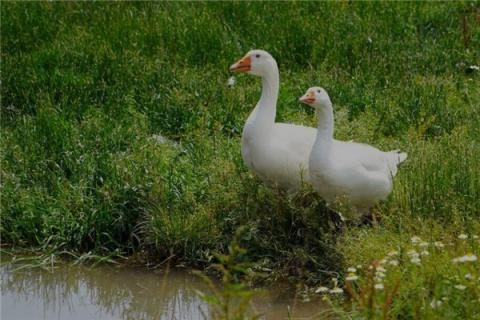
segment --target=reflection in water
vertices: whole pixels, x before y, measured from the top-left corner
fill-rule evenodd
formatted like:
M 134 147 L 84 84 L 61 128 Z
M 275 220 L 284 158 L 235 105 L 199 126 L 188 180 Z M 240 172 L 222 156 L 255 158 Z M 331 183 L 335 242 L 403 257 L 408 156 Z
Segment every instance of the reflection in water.
M 209 314 L 209 306 L 196 295 L 196 290 L 207 290 L 200 280 L 184 271 L 171 271 L 167 273 L 147 271 L 143 269 L 62 265 L 51 270 L 33 269 L 14 271 L 15 266 L 10 264 L 1 266 L 1 319 L 142 319 L 206 319 Z M 319 301 L 308 303 L 295 302 L 285 294 L 285 290 L 272 290 L 253 301 L 253 308 L 267 319 L 279 319 L 286 318 L 289 304 L 291 309 L 295 304 L 294 315 L 300 317 L 311 317 L 323 309 Z

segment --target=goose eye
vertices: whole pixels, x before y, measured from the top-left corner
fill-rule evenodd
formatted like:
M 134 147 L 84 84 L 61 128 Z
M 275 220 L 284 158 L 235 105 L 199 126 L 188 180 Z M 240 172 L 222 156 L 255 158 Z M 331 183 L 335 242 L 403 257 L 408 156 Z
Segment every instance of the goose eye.
M 318 93 L 321 93 L 321 90 L 317 90 Z
M 256 58 L 260 58 L 260 54 L 256 54 L 255 56 Z

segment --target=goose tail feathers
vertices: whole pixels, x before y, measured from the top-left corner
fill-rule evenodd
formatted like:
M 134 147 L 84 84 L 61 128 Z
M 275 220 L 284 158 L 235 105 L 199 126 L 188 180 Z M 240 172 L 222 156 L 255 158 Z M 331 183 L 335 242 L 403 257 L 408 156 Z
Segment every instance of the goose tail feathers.
M 387 152 L 388 157 L 387 159 L 388 163 L 392 176 L 395 176 L 397 172 L 397 166 L 401 163 L 407 159 L 407 153 L 403 152 L 399 150 L 393 150 L 389 152 Z

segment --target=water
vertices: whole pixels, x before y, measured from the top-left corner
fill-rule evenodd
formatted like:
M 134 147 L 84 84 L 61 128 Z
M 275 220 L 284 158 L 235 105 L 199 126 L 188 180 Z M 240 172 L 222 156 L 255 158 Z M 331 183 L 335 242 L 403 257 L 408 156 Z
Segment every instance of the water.
M 47 320 L 62 319 L 74 320 L 101 319 L 210 319 L 210 306 L 198 297 L 197 290 L 206 291 L 206 286 L 199 278 L 186 271 L 177 270 L 166 272 L 123 267 L 91 267 L 66 264 L 47 270 L 38 268 L 18 270 L 19 265 L 5 264 L 0 267 L 1 281 L 1 320 L 43 319 Z M 270 289 L 252 301 L 251 312 L 262 313 L 262 319 L 283 319 L 287 317 L 289 310 L 295 319 L 310 318 L 325 311 L 325 306 L 317 296 L 309 302 L 301 302 L 292 295 L 292 291 L 281 285 Z

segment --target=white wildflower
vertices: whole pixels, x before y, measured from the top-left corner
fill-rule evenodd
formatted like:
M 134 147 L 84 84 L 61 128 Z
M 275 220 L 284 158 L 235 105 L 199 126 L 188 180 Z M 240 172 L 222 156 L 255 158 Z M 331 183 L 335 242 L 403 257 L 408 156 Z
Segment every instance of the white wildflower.
M 452 259 L 452 262 L 455 263 L 472 262 L 478 261 L 477 260 L 477 256 L 471 253 L 467 253 L 466 255 Z
M 419 243 L 419 247 L 424 248 L 428 247 L 429 245 L 429 243 L 424 241 L 423 241 Z
M 435 243 L 434 241 L 434 246 L 437 248 L 444 248 L 445 245 L 441 242 L 440 241 L 436 241 Z
M 346 281 L 353 281 L 358 280 L 358 276 L 354 273 L 348 273 L 350 274 L 346 277 Z
M 381 283 L 376 283 L 374 286 L 374 288 L 378 290 L 382 290 L 384 289 L 384 285 Z
M 436 309 L 440 307 L 442 305 L 442 301 L 434 299 L 433 298 L 430 304 L 430 305 L 432 309 Z
M 453 286 L 457 289 L 462 291 L 466 289 L 466 286 L 464 285 L 459 285 L 461 284 Z
M 340 287 L 336 287 L 330 290 L 331 295 L 332 294 L 339 294 L 343 293 L 343 289 L 339 288 Z
M 362 266 L 361 265 L 357 265 L 356 268 L 358 269 L 362 269 Z
M 412 236 L 414 237 L 411 237 L 411 240 L 412 244 L 416 244 L 422 241 L 420 237 L 416 236 Z
M 446 302 L 447 300 L 448 302 L 449 298 L 444 296 L 443 298 L 442 296 L 442 300 Z
M 387 259 L 385 258 L 379 261 L 380 266 L 381 265 L 386 263 L 387 261 Z
M 233 87 L 235 85 L 236 81 L 235 77 L 233 76 L 231 76 L 227 81 L 227 85 L 231 87 Z
M 418 254 L 416 250 L 412 249 L 408 251 L 407 250 L 407 255 L 412 256 L 418 256 Z
M 480 67 L 476 65 L 471 65 L 470 64 L 469 69 L 479 71 L 480 69 Z
M 464 240 L 468 239 L 468 235 L 464 234 L 460 234 L 458 237 L 458 239 Z
M 472 238 L 476 240 L 480 238 L 479 237 L 478 235 L 473 235 Z
M 357 269 L 353 267 L 349 267 L 347 270 L 347 272 L 351 273 L 355 273 L 357 270 Z
M 386 255 L 390 257 L 397 256 L 399 254 L 398 251 L 391 251 Z
M 410 260 L 415 259 L 415 260 L 420 258 L 420 257 L 419 253 L 415 252 L 413 252 L 409 254 L 409 256 Z
M 329 291 L 329 289 L 327 287 L 321 286 L 319 287 L 315 290 L 315 293 L 325 293 Z
M 398 266 L 398 264 L 399 264 L 397 260 L 391 260 L 387 263 L 390 265 L 394 266 Z
M 416 257 L 412 257 L 410 261 L 410 262 L 414 264 L 419 265 L 421 264 L 421 262 L 420 258 Z
M 474 276 L 470 273 L 468 273 L 465 275 L 465 279 L 469 280 L 473 280 L 474 278 Z
M 419 254 L 423 256 L 428 256 L 429 254 L 430 253 L 426 250 L 424 250 Z
M 332 281 L 334 285 L 334 287 L 337 287 L 338 283 L 338 279 L 336 278 L 332 278 Z

